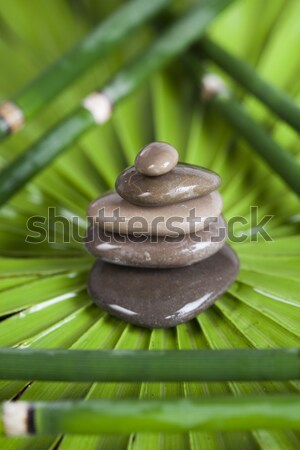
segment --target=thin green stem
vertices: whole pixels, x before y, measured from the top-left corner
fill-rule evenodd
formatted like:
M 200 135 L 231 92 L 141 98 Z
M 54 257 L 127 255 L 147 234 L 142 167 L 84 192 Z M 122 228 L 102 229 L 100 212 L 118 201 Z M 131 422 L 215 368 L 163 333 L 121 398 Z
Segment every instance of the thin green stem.
M 228 52 L 210 39 L 205 37 L 201 42 L 201 48 L 206 56 L 223 69 L 246 89 L 259 99 L 277 115 L 297 131 L 300 132 L 300 107 L 284 92 L 273 86 L 261 78 L 254 68 L 249 65 Z
M 244 138 L 268 164 L 285 182 L 285 183 L 300 196 L 300 166 L 290 153 L 274 141 L 266 130 L 256 122 L 252 118 L 238 102 L 229 96 L 216 95 L 211 102 L 214 108 L 219 111 L 232 127 Z
M 135 91 L 146 79 L 156 71 L 161 68 L 183 51 L 204 33 L 207 26 L 221 10 L 234 0 L 205 0 L 176 22 L 137 59 L 127 67 L 117 73 L 107 85 L 101 91 L 113 106 Z M 80 107 L 73 112 L 69 117 L 53 128 L 50 132 L 14 161 L 3 169 L 0 175 L 0 205 L 4 203 L 36 174 L 45 167 L 60 153 L 68 147 L 86 131 L 95 124 L 96 120 L 91 113 Z
M 20 402 L 2 406 L 2 413 L 4 428 L 3 432 L 9 434 L 58 434 L 62 433 L 73 434 L 125 433 L 138 432 L 165 432 L 212 431 L 220 431 L 260 429 L 300 429 L 300 395 L 295 395 L 275 396 L 227 397 L 204 398 L 189 400 L 185 399 L 163 400 L 101 400 L 72 402 L 30 403 Z M 23 421 L 27 419 L 24 429 L 19 429 L 20 410 L 24 413 Z M 10 423 L 9 416 L 14 415 L 14 423 Z
M 103 351 L 48 350 L 1 348 L 0 353 L 0 379 L 28 380 L 93 381 L 125 382 L 148 381 L 235 381 L 300 379 L 300 354 L 299 349 L 257 350 L 248 349 L 212 351 L 208 350 L 190 351 Z
M 216 86 L 214 81 L 214 86 L 204 86 L 205 82 L 205 74 L 200 61 L 191 54 L 186 62 L 188 68 L 191 70 L 194 80 L 201 80 L 202 86 L 202 97 L 225 118 L 228 122 L 249 144 L 287 184 L 293 191 L 300 195 L 300 166 L 291 154 L 274 141 L 266 130 L 257 122 L 253 119 L 242 105 L 237 101 L 233 97 L 226 88 L 221 86 L 222 80 L 219 78 L 220 86 Z
M 0 205 L 6 201 L 9 197 L 15 193 L 29 180 L 44 167 L 48 165 L 56 156 L 71 145 L 85 132 L 95 124 L 92 115 L 84 108 L 80 107 L 69 116 L 52 131 L 45 135 L 38 143 L 22 154 L 10 164 L 4 168 L 0 174 Z
M 127 2 L 106 20 L 100 24 L 77 45 L 57 61 L 36 79 L 19 93 L 12 100 L 22 111 L 25 118 L 31 117 L 44 107 L 60 92 L 68 86 L 75 80 L 93 64 L 98 62 L 124 39 L 127 35 L 140 26 L 164 8 L 169 5 L 170 0 L 131 0 L 133 1 Z M 9 128 L 0 126 L 0 140 L 9 133 Z
M 128 66 L 126 70 L 120 71 L 103 91 L 113 103 L 119 101 L 133 91 L 153 73 L 164 66 L 178 55 L 184 52 L 184 50 L 202 35 L 211 21 L 227 6 L 233 1 L 231 0 L 204 0 L 197 6 L 190 11 L 185 17 L 171 25 L 164 34 L 160 37 L 137 59 L 135 63 Z

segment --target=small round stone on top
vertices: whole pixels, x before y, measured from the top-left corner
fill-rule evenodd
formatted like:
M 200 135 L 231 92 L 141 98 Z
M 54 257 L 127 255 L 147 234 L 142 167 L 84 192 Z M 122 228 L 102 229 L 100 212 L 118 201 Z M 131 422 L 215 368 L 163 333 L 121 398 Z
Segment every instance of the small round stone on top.
M 152 142 L 141 150 L 136 157 L 135 162 L 135 167 L 137 171 L 147 176 L 159 176 L 167 173 L 171 171 L 176 165 L 178 161 L 179 156 L 177 151 L 174 147 L 167 143 L 163 142 Z

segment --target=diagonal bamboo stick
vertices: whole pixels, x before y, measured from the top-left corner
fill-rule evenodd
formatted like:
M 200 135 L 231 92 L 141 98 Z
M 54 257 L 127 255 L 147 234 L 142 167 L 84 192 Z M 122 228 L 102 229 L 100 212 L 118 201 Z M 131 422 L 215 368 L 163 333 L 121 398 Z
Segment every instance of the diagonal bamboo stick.
M 2 431 L 0 426 L 0 433 L 12 436 L 35 434 L 44 434 L 48 435 L 65 433 L 70 434 L 88 434 L 111 433 L 115 434 L 137 432 L 167 432 L 210 431 L 220 431 L 262 429 L 300 429 L 300 395 L 290 395 L 251 396 L 243 397 L 220 397 L 195 399 L 153 400 L 111 400 L 48 402 L 29 403 L 25 402 L 7 402 L 2 405 Z
M 254 120 L 238 102 L 229 96 L 215 96 L 211 101 L 214 108 L 221 113 L 228 122 L 256 151 L 268 164 L 285 182 L 294 192 L 300 195 L 300 165 L 289 152 L 285 150 L 270 137 L 269 133 Z
M 105 56 L 136 28 L 144 23 L 164 8 L 170 4 L 170 0 L 132 0 L 121 7 L 113 14 L 90 33 L 75 47 L 58 60 L 36 79 L 27 86 L 10 101 L 0 105 L 0 140 L 4 138 L 8 133 L 17 131 L 23 125 L 24 120 L 32 116 L 45 106 L 60 92 L 69 85 L 93 64 Z
M 283 180 L 294 192 L 300 195 L 300 166 L 292 155 L 273 140 L 269 134 L 259 123 L 255 121 L 241 104 L 234 99 L 224 84 L 221 78 L 212 74 L 210 75 L 204 74 L 203 68 L 199 60 L 192 55 L 189 55 L 185 62 L 193 74 L 195 81 L 201 79 L 201 96 L 203 100 L 217 110 L 228 122 L 250 145 Z
M 262 79 L 256 71 L 256 70 L 246 63 L 228 52 L 210 39 L 206 37 L 201 40 L 200 48 L 206 56 L 223 69 L 232 77 L 273 111 L 277 115 L 297 131 L 300 132 L 300 107 L 284 92 Z
M 155 381 L 242 381 L 265 380 L 281 380 L 300 379 L 300 349 L 252 350 L 254 349 L 222 350 L 213 350 L 151 351 L 116 351 L 44 350 L 30 349 L 0 348 L 0 379 L 28 380 L 69 381 L 97 381 L 120 382 Z
M 97 124 L 104 123 L 110 118 L 114 105 L 132 93 L 153 73 L 163 67 L 177 55 L 181 53 L 205 32 L 208 24 L 227 6 L 234 0 L 204 0 L 183 17 L 178 20 L 145 51 L 142 55 L 126 68 L 118 72 L 107 85 L 103 88 L 101 93 L 93 93 L 84 100 L 82 105 L 76 109 L 65 119 L 40 140 L 10 164 L 4 168 L 0 175 L 0 206 L 13 195 L 36 174 L 45 167 L 57 156 L 74 142 L 85 132 Z

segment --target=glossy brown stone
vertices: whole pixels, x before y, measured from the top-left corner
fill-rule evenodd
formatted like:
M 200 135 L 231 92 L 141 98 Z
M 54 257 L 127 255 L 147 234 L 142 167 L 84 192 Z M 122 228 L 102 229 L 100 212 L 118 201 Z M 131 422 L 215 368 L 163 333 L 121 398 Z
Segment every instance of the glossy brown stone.
M 135 160 L 135 167 L 137 171 L 145 175 L 150 177 L 163 175 L 173 169 L 176 165 L 178 161 L 178 153 L 176 149 L 169 144 L 164 142 L 152 142 L 143 148 L 138 154 Z
M 121 173 L 116 181 L 116 190 L 122 198 L 137 205 L 146 206 L 151 206 L 168 205 L 188 200 L 206 195 L 215 190 L 220 186 L 221 180 L 219 176 L 213 172 L 203 168 L 187 164 L 179 163 L 173 170 L 166 174 L 159 177 L 148 177 L 140 173 L 132 166 Z
M 138 237 L 132 235 L 122 236 L 106 232 L 98 226 L 90 227 L 86 241 L 86 249 L 96 257 L 101 257 L 104 261 L 116 264 L 135 267 L 154 268 L 160 268 L 162 269 L 187 266 L 199 261 L 207 258 L 218 251 L 224 246 L 227 235 L 227 228 L 226 223 L 222 217 L 218 217 L 215 222 L 209 223 L 205 230 L 192 234 L 182 235 L 177 238 L 152 237 L 145 235 Z
M 237 256 L 231 248 L 225 246 L 219 252 L 207 259 L 187 267 L 172 269 L 139 269 L 115 265 L 98 260 L 91 270 L 89 281 L 89 294 L 98 306 L 119 318 L 136 325 L 149 328 L 168 328 L 192 319 L 213 304 L 228 288 L 234 281 L 237 275 L 239 267 Z
M 132 204 L 123 199 L 115 192 L 111 192 L 97 199 L 90 204 L 88 208 L 88 216 L 90 220 L 96 222 L 107 231 L 112 232 L 126 234 L 132 234 L 137 232 L 149 235 L 170 236 L 195 232 L 203 229 L 205 225 L 205 220 L 209 217 L 218 217 L 222 209 L 222 201 L 221 196 L 216 190 L 208 195 L 172 205 L 157 207 L 143 207 Z

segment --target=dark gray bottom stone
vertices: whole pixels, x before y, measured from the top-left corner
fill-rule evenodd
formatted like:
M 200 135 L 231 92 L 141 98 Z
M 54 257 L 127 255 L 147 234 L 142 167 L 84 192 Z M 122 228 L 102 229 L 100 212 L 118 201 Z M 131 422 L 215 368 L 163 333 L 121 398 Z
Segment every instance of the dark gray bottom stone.
M 192 319 L 213 304 L 228 288 L 235 281 L 239 268 L 239 261 L 234 251 L 226 245 L 217 253 L 207 259 L 186 267 L 174 269 L 148 269 L 119 266 L 98 260 L 94 265 L 91 271 L 89 281 L 89 293 L 95 303 L 104 310 L 125 321 L 145 328 L 168 328 Z

